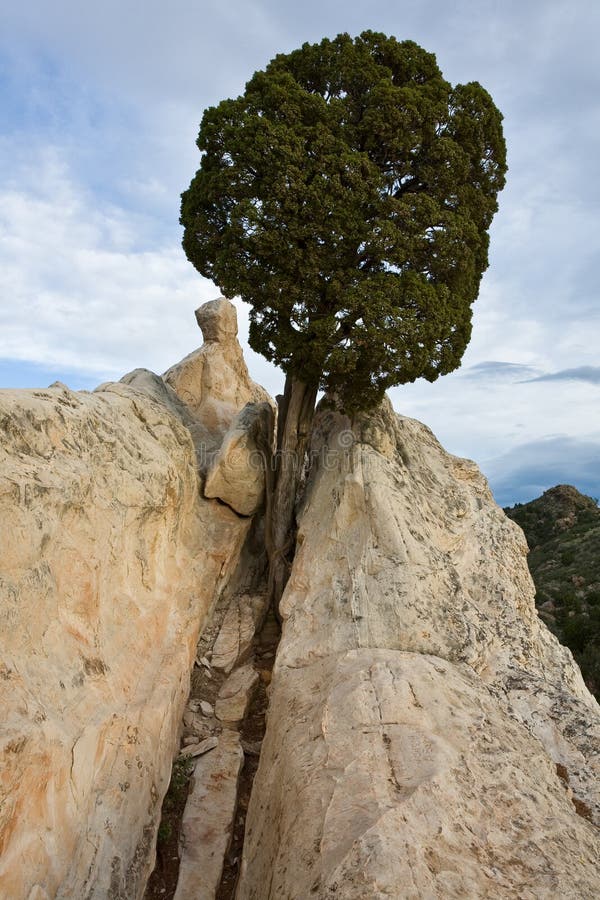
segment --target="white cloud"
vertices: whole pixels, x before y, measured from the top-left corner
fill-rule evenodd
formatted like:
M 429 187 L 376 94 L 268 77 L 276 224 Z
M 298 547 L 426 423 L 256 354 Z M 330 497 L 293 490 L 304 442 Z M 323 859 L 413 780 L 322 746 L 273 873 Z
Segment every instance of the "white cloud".
M 146 235 L 152 232 L 153 223 L 93 196 L 73 180 L 56 147 L 45 150 L 33 164 L 22 166 L 8 187 L 0 191 L 0 269 L 2 304 L 0 308 L 0 357 L 34 361 L 49 366 L 118 377 L 138 365 L 161 372 L 202 342 L 192 311 L 201 303 L 218 295 L 214 286 L 195 272 L 185 258 L 182 250 L 171 242 L 156 246 Z
M 10 0 L 3 5 L 0 41 L 8 87 L 3 111 L 5 139 L 0 139 L 0 280 L 0 356 L 117 376 L 140 364 L 160 372 L 201 342 L 192 311 L 217 291 L 191 268 L 179 246 L 178 216 L 179 192 L 187 186 L 199 161 L 194 142 L 203 108 L 241 90 L 248 77 L 277 53 L 343 30 L 355 34 L 367 27 L 415 40 L 436 53 L 445 75 L 452 81 L 480 80 L 504 112 L 510 169 L 492 232 L 491 261 L 475 311 L 473 338 L 464 360 L 464 370 L 430 385 L 420 383 L 393 391 L 397 408 L 428 422 L 450 449 L 489 462 L 516 446 L 554 433 L 583 437 L 597 417 L 597 388 L 579 381 L 517 385 L 500 366 L 494 374 L 471 368 L 490 361 L 531 367 L 541 374 L 596 365 L 600 331 L 597 272 L 599 188 L 595 173 L 600 141 L 600 110 L 595 42 L 600 22 L 600 6 L 593 0 L 581 0 L 576 14 L 564 0 L 508 0 L 500 6 L 492 0 L 461 0 L 452 6 L 437 0 L 408 0 L 400 9 L 390 0 L 357 3 L 275 0 L 229 3 L 149 0 L 142 6 L 109 0 L 100 6 L 65 0 L 23 3 Z M 252 374 L 273 392 L 280 390 L 281 376 L 259 357 L 248 354 Z M 240 308 L 242 334 L 248 311 Z
M 193 307 L 215 295 L 213 287 L 189 268 L 182 253 L 172 246 L 144 247 L 144 220 L 91 197 L 86 190 L 72 181 L 56 150 L 45 151 L 34 171 L 23 171 L 21 189 L 14 186 L 0 193 L 0 269 L 4 302 L 0 311 L 0 356 L 37 361 L 55 366 L 118 374 L 139 364 L 160 370 L 200 342 L 193 323 Z
M 560 433 L 583 439 L 600 440 L 600 422 L 596 413 L 598 402 L 598 387 L 594 384 L 570 381 L 524 381 L 518 368 L 511 379 L 505 372 L 491 376 L 485 370 L 465 369 L 440 379 L 431 385 L 420 382 L 396 388 L 391 392 L 395 408 L 402 413 L 426 422 L 449 451 L 459 455 L 474 458 L 484 466 L 516 444 Z

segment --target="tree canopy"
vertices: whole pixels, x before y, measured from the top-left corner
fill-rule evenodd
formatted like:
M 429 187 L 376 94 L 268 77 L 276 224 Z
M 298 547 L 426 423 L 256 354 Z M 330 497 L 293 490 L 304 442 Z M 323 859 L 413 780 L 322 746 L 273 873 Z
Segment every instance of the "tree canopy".
M 476 82 L 452 87 L 441 75 L 434 56 L 414 43 L 368 31 L 353 39 L 347 33 L 278 56 L 250 79 L 242 96 L 224 101 L 204 112 L 197 143 L 202 155 L 200 168 L 182 197 L 181 218 L 185 253 L 201 274 L 215 281 L 227 296 L 239 295 L 250 304 L 250 345 L 282 368 L 289 376 L 333 394 L 349 412 L 374 405 L 388 387 L 423 377 L 431 381 L 457 368 L 471 335 L 471 311 L 488 259 L 488 232 L 505 179 L 506 157 L 500 114 L 488 93 Z

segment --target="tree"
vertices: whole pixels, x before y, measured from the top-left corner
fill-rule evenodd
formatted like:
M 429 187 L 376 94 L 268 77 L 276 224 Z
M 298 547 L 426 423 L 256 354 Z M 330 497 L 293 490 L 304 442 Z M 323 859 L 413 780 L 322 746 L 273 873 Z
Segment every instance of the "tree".
M 477 82 L 452 87 L 441 75 L 434 56 L 414 43 L 368 31 L 353 39 L 346 34 L 278 56 L 250 79 L 242 96 L 224 101 L 204 113 L 197 144 L 203 154 L 199 169 L 182 199 L 183 246 L 190 261 L 205 276 L 214 280 L 227 296 L 238 295 L 250 304 L 250 346 L 286 371 L 286 385 L 279 422 L 280 467 L 276 473 L 270 553 L 275 595 L 285 581 L 285 558 L 293 544 L 293 504 L 319 387 L 349 413 L 374 406 L 388 387 L 424 377 L 430 381 L 457 368 L 471 335 L 471 308 L 488 262 L 488 232 L 507 170 L 500 113 L 487 92 Z M 280 462 L 298 461 L 289 473 Z

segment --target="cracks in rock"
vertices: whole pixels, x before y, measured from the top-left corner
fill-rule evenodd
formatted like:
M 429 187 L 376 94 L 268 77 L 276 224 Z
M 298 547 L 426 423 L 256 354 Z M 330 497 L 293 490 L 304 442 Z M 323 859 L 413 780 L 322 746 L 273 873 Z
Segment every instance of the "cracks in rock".
M 246 828 L 246 820 L 254 778 L 258 768 L 264 735 L 266 728 L 266 713 L 268 706 L 268 687 L 275 658 L 275 652 L 280 636 L 279 626 L 271 610 L 260 632 L 255 636 L 254 655 L 254 664 L 261 676 L 258 686 L 245 718 L 239 727 L 241 745 L 244 752 L 244 763 L 238 783 L 237 804 L 233 819 L 232 836 L 230 847 L 226 855 L 220 884 L 215 896 L 215 900 L 233 900 L 238 882 Z
M 406 793 L 405 788 L 400 783 L 397 778 L 391 756 L 391 739 L 385 728 L 382 732 L 382 741 L 386 751 L 389 773 L 388 781 L 394 788 L 398 794 L 403 795 Z
M 240 519 L 244 520 L 253 518 L 254 514 L 250 515 L 246 515 L 239 512 L 232 506 L 225 501 L 220 498 L 221 497 L 208 498 L 203 495 L 203 498 L 208 502 L 214 502 L 228 509 L 233 513 Z
M 571 787 L 568 770 L 564 765 L 556 762 L 556 769 L 557 775 L 564 785 L 570 795 L 570 799 L 578 815 L 593 823 L 593 815 L 590 806 L 575 795 Z
M 385 751 L 389 772 L 388 781 L 397 793 L 401 795 L 407 793 L 398 780 L 392 758 L 391 749 L 391 738 L 386 728 L 387 725 L 394 724 L 385 722 L 380 699 L 377 690 L 376 683 L 373 678 L 373 667 L 370 667 L 368 671 L 369 678 L 379 717 L 380 723 L 382 742 Z
M 404 800 L 411 796 L 415 788 L 409 784 L 404 784 L 399 780 L 397 772 L 398 764 L 394 762 L 392 751 L 392 737 L 388 729 L 390 727 L 397 727 L 398 723 L 397 719 L 390 721 L 386 721 L 381 701 L 377 689 L 377 684 L 374 678 L 373 665 L 368 670 L 368 675 L 380 722 L 373 727 L 380 732 L 388 769 L 387 781 L 391 785 L 399 800 Z M 412 684 L 407 678 L 405 682 L 412 698 L 414 707 L 418 709 L 424 709 L 418 698 Z M 385 672 L 391 676 L 394 695 L 398 694 L 396 674 L 391 668 L 384 666 Z
M 74 786 L 74 776 L 73 774 L 75 762 L 75 747 L 81 736 L 80 734 L 73 744 L 71 748 L 71 759 L 69 777 L 69 786 L 71 793 L 72 798 L 76 805 L 77 801 Z
M 416 695 L 413 687 L 410 681 L 407 682 L 410 691 L 413 698 L 414 704 L 414 706 L 418 708 L 422 708 L 422 704 L 419 701 Z
M 229 676 L 223 671 L 198 662 L 212 656 L 212 648 L 220 631 L 228 609 L 243 595 L 249 601 L 246 591 L 230 590 L 219 600 L 197 647 L 197 664 L 192 673 L 190 698 L 184 718 L 183 742 L 188 745 L 198 730 L 197 740 L 210 734 L 216 736 L 237 733 L 244 756 L 243 765 L 237 781 L 237 797 L 229 827 L 230 841 L 228 849 L 215 844 L 215 852 L 224 854 L 220 883 L 215 885 L 215 900 L 232 900 L 236 889 L 245 833 L 246 818 L 254 776 L 258 768 L 261 746 L 265 730 L 265 715 L 268 704 L 268 688 L 280 634 L 278 624 L 270 611 L 260 626 L 262 616 L 258 616 L 259 631 L 255 633 L 250 660 L 246 654 L 239 657 L 231 673 L 252 663 L 260 678 L 242 723 L 220 721 L 214 714 L 218 692 Z M 189 764 L 183 772 L 181 758 L 174 763 L 172 779 L 165 803 L 173 802 L 173 782 L 177 782 L 175 808 L 166 811 L 163 803 L 163 818 L 159 828 L 157 864 L 146 889 L 145 900 L 172 900 L 177 889 L 181 859 L 180 833 L 191 773 Z M 208 715 L 200 714 L 200 704 L 209 702 L 213 712 Z M 265 595 L 262 584 L 251 591 L 255 598 Z M 206 818 L 210 824 L 214 811 L 207 805 Z M 220 753 L 218 745 L 211 753 Z M 219 826 L 224 828 L 224 819 Z

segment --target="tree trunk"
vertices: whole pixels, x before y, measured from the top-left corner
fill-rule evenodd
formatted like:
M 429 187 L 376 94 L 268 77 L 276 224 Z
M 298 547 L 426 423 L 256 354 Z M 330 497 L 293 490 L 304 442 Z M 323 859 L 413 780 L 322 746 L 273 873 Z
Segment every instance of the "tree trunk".
M 294 554 L 296 537 L 295 506 L 299 487 L 304 470 L 315 406 L 317 387 L 311 387 L 292 376 L 287 375 L 284 394 L 279 403 L 277 438 L 277 450 L 275 464 L 274 481 L 271 499 L 267 502 L 266 545 L 269 562 L 269 593 L 274 612 L 278 614 L 278 606 L 289 575 Z

